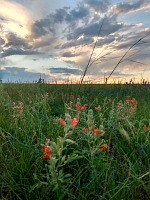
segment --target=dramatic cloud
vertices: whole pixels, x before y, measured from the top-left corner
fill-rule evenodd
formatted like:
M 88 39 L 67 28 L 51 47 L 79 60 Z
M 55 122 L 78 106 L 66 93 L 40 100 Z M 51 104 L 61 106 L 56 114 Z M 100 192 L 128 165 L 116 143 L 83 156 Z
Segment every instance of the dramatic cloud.
M 99 29 L 102 23 L 103 19 L 102 18 L 101 23 L 99 22 L 94 22 L 87 25 L 85 25 L 76 29 L 75 31 L 67 35 L 67 38 L 68 40 L 77 39 L 83 35 L 86 37 L 96 37 L 98 35 Z M 117 20 L 116 15 L 113 16 L 105 17 L 103 25 L 101 29 L 100 36 L 105 36 L 116 32 L 123 27 L 123 23 L 118 23 Z
M 2 45 L 5 44 L 5 40 L 4 39 L 0 37 L 0 49 Z
M 12 48 L 10 47 L 17 48 L 19 47 L 20 48 L 29 48 L 29 46 L 27 42 L 28 41 L 26 41 L 22 38 L 18 37 L 15 33 L 10 32 L 6 34 L 4 38 L 5 42 L 5 43 L 4 47 L 8 47 Z
M 15 66 L 14 69 L 19 68 L 21 70 L 17 72 L 26 75 L 31 70 L 41 73 L 44 68 L 45 70 L 45 74 L 49 75 L 49 71 L 51 74 L 51 78 L 60 79 L 60 74 L 62 74 L 62 80 L 67 74 L 70 78 L 71 75 L 79 77 L 85 69 L 94 46 L 94 52 L 92 55 L 91 64 L 87 71 L 86 76 L 90 75 L 93 79 L 96 76 L 103 76 L 104 72 L 108 75 L 124 53 L 138 40 L 150 32 L 150 23 L 148 20 L 150 16 L 148 9 L 150 6 L 150 0 L 136 0 L 132 1 L 118 0 L 81 0 L 73 1 L 69 0 L 65 1 L 57 0 L 53 2 L 48 0 L 41 1 L 41 0 L 32 1 L 28 0 L 24 1 L 18 0 L 0 0 L 0 49 L 1 69 L 5 69 L 6 75 L 13 74 L 13 68 L 4 68 L 6 67 Z M 125 76 L 128 68 L 135 65 L 140 66 L 140 61 L 142 66 L 142 61 L 150 62 L 148 54 L 150 50 L 149 44 L 150 36 L 147 35 L 147 37 L 141 40 L 139 44 L 134 46 L 125 57 L 126 60 L 119 65 L 113 75 L 118 76 Z M 12 61 L 11 63 L 1 61 L 5 59 Z M 138 69 L 133 68 L 138 73 Z M 39 62 L 33 62 L 37 60 Z M 100 29 L 99 37 L 98 34 Z
M 108 9 L 110 5 L 110 0 L 84 0 L 85 4 L 86 4 L 90 7 L 88 8 L 93 8 L 94 10 L 98 12 L 103 13 L 107 12 Z
M 50 19 L 46 18 L 44 19 L 38 20 L 33 23 L 32 26 L 31 30 L 32 34 L 32 35 L 33 38 L 37 38 L 43 36 L 44 36 L 50 33 L 54 34 L 55 32 L 54 27 L 53 29 L 53 25 Z
M 28 49 L 24 50 L 19 48 L 15 49 L 16 48 L 10 48 L 8 49 L 7 49 L 0 53 L 0 58 L 1 58 L 14 55 L 35 55 L 39 53 L 36 51 L 30 50 L 26 50 Z
M 114 6 L 114 11 L 120 13 L 126 13 L 130 12 L 144 8 L 148 7 L 149 5 L 150 7 L 150 2 L 147 0 L 137 0 L 139 1 L 135 1 L 134 3 L 120 3 Z
M 78 6 L 77 9 L 74 9 L 70 11 L 71 12 L 67 14 L 65 18 L 66 21 L 69 22 L 70 22 L 83 19 L 89 15 L 89 10 L 82 5 L 83 6 Z

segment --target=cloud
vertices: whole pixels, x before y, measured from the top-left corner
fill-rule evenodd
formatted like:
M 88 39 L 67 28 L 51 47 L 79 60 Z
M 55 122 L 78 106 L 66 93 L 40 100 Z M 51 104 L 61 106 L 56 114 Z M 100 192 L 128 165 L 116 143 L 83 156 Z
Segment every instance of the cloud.
M 68 7 L 60 8 L 61 9 L 56 9 L 55 12 L 50 14 L 46 17 L 42 19 L 38 20 L 37 20 L 32 24 L 31 28 L 32 36 L 36 38 L 37 38 L 50 34 L 58 34 L 58 29 L 62 29 L 57 27 L 61 25 L 59 24 L 66 23 L 70 26 L 72 26 L 72 22 L 75 22 L 74 25 L 78 23 L 78 20 L 80 20 L 88 16 L 89 15 L 89 11 L 83 6 L 79 6 L 76 8 L 71 10 L 70 11 Z
M 149 5 L 150 7 L 150 2 L 147 0 L 139 0 L 133 3 L 120 3 L 114 6 L 113 8 L 115 12 L 122 13 L 127 13 L 138 10 L 144 8 L 148 7 Z
M 9 48 L 5 50 L 3 50 L 0 54 L 0 58 L 1 58 L 14 55 L 33 55 L 40 54 L 38 52 L 33 50 L 27 49 L 15 48 L 17 49 L 13 48 Z
M 71 74 L 77 75 L 81 75 L 82 71 L 79 69 L 64 68 L 49 68 L 50 71 L 53 75 L 53 73 L 56 74 L 65 74 L 70 75 L 68 74 L 72 75 Z
M 5 44 L 5 40 L 4 39 L 0 37 L 0 49 L 2 45 Z
M 94 24 L 94 22 L 87 25 L 85 25 L 74 30 L 75 31 L 67 35 L 67 38 L 68 40 L 77 39 L 83 35 L 87 37 L 96 37 L 98 34 L 99 29 L 102 22 L 102 19 L 100 24 L 100 22 L 95 22 Z M 102 29 L 100 33 L 101 36 L 110 35 L 108 34 L 114 33 L 123 27 L 123 25 L 122 23 L 118 23 L 115 15 L 113 16 L 105 17 L 104 23 L 103 24 Z
M 4 38 L 5 42 L 5 43 L 4 47 L 16 48 L 20 47 L 18 48 L 29 48 L 29 46 L 27 42 L 28 41 L 24 41 L 26 40 L 22 38 L 17 36 L 15 33 L 10 32 L 6 34 Z
M 0 12 L 0 16 L 4 19 L 9 19 L 7 18 L 11 19 L 16 20 L 16 21 L 24 23 L 24 22 L 28 21 L 29 17 L 28 19 L 29 13 L 25 7 L 20 4 L 17 4 L 19 3 L 13 1 L 13 2 L 6 0 L 1 0 Z
M 100 37 L 102 38 L 98 39 L 97 46 L 109 45 L 116 40 L 116 39 L 115 35 L 109 35 L 105 37 Z
M 110 5 L 110 0 L 84 0 L 84 3 L 88 5 L 91 10 L 91 8 L 98 12 L 103 13 L 107 12 L 108 9 Z
M 84 18 L 88 16 L 89 16 L 89 10 L 85 7 L 83 6 L 85 5 L 78 5 L 78 7 L 74 9 L 71 10 L 70 13 L 67 14 L 65 18 L 66 21 L 70 23 L 70 22 L 83 19 Z
M 55 28 L 54 30 L 53 25 L 50 19 L 46 18 L 44 19 L 38 20 L 33 23 L 31 27 L 32 37 L 34 38 L 38 38 L 46 35 L 50 33 L 52 34 L 55 33 Z
M 59 48 L 63 49 L 68 48 L 81 46 L 90 45 L 94 42 L 94 39 L 92 37 L 84 36 L 79 39 L 72 39 L 71 41 L 65 42 L 61 45 L 59 45 Z
M 62 55 L 62 57 L 75 57 L 81 54 L 77 53 L 76 54 L 71 52 L 64 52 Z
M 3 26 L 3 27 L 5 30 L 13 32 L 18 33 L 18 35 L 25 37 L 26 34 L 29 34 L 30 26 L 30 22 L 32 18 L 32 15 L 30 11 L 24 6 L 14 1 L 5 0 L 1 0 L 0 3 L 1 4 L 0 9 L 0 13 L 1 23 Z M 20 26 L 21 24 L 21 28 Z

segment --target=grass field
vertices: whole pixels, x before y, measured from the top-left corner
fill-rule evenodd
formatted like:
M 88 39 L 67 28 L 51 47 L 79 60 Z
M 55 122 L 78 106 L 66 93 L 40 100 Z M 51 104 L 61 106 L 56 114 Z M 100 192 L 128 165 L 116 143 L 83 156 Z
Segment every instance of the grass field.
M 146 200 L 150 199 L 150 85 L 125 85 L 121 84 L 103 85 L 83 85 L 79 91 L 79 85 L 59 85 L 37 84 L 0 84 L 0 196 L 2 200 L 44 200 L 48 199 L 57 200 L 77 200 L 104 200 L 109 199 L 116 200 Z

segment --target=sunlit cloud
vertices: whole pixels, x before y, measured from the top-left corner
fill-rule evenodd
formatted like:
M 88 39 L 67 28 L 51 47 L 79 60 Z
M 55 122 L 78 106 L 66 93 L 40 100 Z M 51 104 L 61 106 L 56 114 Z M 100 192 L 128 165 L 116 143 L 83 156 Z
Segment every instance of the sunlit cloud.
M 16 1 L 1 0 L 0 3 L 0 15 L 2 20 L 1 21 L 1 22 L 3 26 L 4 32 L 9 32 L 11 31 L 23 37 L 24 37 L 29 34 L 30 34 L 30 27 L 32 16 L 31 12 L 24 6 L 20 4 L 15 2 Z

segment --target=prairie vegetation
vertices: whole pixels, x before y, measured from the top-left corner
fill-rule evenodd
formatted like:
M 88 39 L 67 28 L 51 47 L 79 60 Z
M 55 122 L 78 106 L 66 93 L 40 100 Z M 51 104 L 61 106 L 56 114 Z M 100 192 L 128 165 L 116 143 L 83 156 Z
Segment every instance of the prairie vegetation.
M 120 84 L 102 85 L 83 85 L 78 91 L 79 85 L 59 85 L 37 84 L 0 84 L 0 195 L 2 200 L 11 199 L 29 200 L 30 199 L 42 200 L 51 199 L 83 199 L 98 199 L 102 200 L 109 199 L 123 199 L 138 200 L 150 198 L 150 102 L 150 85 L 124 85 Z

